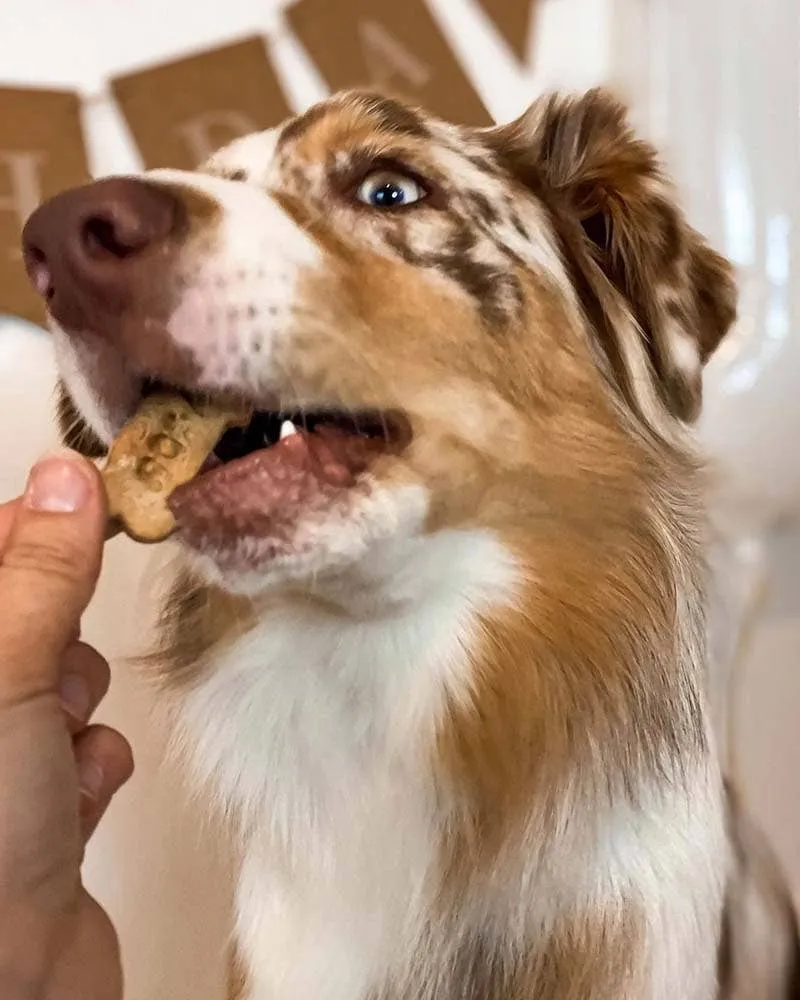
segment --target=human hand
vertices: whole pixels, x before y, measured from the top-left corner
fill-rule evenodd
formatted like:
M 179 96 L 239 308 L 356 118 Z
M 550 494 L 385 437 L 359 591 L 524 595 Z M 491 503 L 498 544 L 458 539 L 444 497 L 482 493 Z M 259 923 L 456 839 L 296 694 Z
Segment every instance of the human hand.
M 89 462 L 71 453 L 61 453 L 34 467 L 24 496 L 0 506 L 0 996 L 8 1000 L 118 1000 L 123 992 L 116 935 L 107 916 L 81 885 L 80 869 L 85 846 L 114 794 L 132 773 L 131 752 L 123 737 L 111 729 L 87 723 L 109 685 L 108 663 L 93 649 L 80 641 L 80 618 L 94 592 L 100 568 L 106 518 L 105 501 L 98 473 Z

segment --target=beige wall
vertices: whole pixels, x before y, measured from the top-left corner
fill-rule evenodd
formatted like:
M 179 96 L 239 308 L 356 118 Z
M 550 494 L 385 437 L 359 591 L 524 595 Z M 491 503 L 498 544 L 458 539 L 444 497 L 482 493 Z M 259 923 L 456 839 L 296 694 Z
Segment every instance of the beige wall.
M 761 615 L 743 659 L 741 676 L 735 691 L 737 746 L 737 765 L 745 800 L 768 834 L 784 865 L 791 882 L 795 898 L 800 907 L 800 644 L 800 531 L 777 532 L 766 544 L 766 598 Z

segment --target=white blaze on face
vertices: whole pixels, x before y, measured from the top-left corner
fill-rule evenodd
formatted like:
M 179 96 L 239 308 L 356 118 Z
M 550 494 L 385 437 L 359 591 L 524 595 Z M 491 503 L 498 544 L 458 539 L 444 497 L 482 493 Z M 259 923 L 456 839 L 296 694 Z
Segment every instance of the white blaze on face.
M 149 178 L 178 190 L 195 191 L 217 204 L 220 210 L 205 232 L 201 231 L 186 245 L 179 270 L 184 286 L 167 327 L 175 344 L 190 351 L 198 370 L 199 380 L 206 388 L 234 388 L 255 393 L 269 391 L 272 387 L 275 348 L 289 332 L 297 303 L 297 288 L 304 272 L 321 266 L 321 249 L 261 186 L 201 174 L 161 170 L 149 173 Z
M 207 160 L 202 173 L 224 177 L 229 175 L 242 173 L 247 182 L 268 188 L 274 184 L 277 172 L 275 152 L 282 129 L 278 127 L 265 131 L 242 136 L 216 152 Z

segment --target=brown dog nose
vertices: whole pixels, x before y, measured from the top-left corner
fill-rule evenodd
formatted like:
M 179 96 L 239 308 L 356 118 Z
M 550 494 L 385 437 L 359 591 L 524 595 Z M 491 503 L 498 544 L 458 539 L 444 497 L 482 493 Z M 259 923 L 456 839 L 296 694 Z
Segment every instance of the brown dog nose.
M 146 181 L 130 177 L 107 179 L 57 195 L 38 208 L 25 224 L 22 237 L 24 261 L 31 281 L 57 320 L 68 325 L 86 321 L 83 314 L 120 306 L 136 292 L 144 260 L 153 258 L 158 250 L 164 251 L 181 222 L 181 205 L 173 194 Z

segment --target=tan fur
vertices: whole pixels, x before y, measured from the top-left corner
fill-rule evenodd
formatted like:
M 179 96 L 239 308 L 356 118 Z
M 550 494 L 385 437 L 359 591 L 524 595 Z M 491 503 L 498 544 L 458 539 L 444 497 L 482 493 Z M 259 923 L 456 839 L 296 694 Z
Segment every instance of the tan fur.
M 164 682 L 173 685 L 193 682 L 205 655 L 219 644 L 232 641 L 246 632 L 256 619 L 257 610 L 252 601 L 229 594 L 218 588 L 210 587 L 187 570 L 182 570 L 178 574 L 160 616 L 160 647 L 152 654 L 142 658 L 142 664 L 163 674 Z M 164 661 L 167 649 L 170 657 Z

